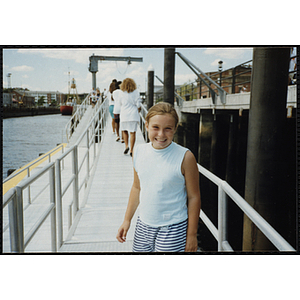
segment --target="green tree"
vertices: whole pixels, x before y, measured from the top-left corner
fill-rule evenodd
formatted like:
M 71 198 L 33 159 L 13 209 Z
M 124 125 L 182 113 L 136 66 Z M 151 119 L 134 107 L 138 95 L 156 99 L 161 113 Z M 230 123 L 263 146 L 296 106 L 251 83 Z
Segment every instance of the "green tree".
M 44 104 L 45 96 L 40 96 L 38 100 L 38 106 L 43 106 Z

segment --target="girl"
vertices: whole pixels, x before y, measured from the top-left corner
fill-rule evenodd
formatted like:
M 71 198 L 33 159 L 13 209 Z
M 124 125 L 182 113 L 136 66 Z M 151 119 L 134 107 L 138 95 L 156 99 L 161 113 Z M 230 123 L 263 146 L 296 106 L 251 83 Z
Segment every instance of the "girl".
M 146 117 L 146 128 L 149 134 L 150 143 L 139 145 L 135 149 L 133 158 L 134 172 L 134 179 L 129 198 L 128 204 L 123 223 L 119 229 L 116 237 L 119 242 L 125 242 L 132 218 L 139 205 L 139 213 L 133 243 L 133 252 L 140 252 L 166 251 L 173 252 L 197 252 L 197 231 L 200 212 L 200 206 L 199 173 L 194 155 L 187 149 L 177 144 L 172 141 L 178 125 L 178 116 L 171 104 L 162 102 L 152 107 Z
M 112 125 L 113 135 L 115 132 L 115 123 L 113 111 L 114 109 L 114 101 L 112 97 L 112 94 L 115 89 L 115 84 L 116 83 L 112 82 L 109 87 L 109 92 L 108 90 L 107 96 L 109 103 L 109 110 L 112 120 Z
M 120 88 L 123 92 L 122 96 L 120 98 L 120 108 L 121 106 L 120 115 L 120 127 L 122 131 L 122 136 L 124 139 L 125 145 L 125 149 L 124 154 L 127 154 L 130 149 L 130 155 L 132 156 L 132 153 L 135 142 L 136 137 L 136 133 L 140 118 L 138 111 L 138 107 L 139 109 L 141 104 L 141 99 L 134 80 L 130 78 L 127 78 L 121 83 Z M 129 147 L 129 134 L 130 132 L 130 148 Z
M 120 87 L 121 81 L 117 81 L 119 82 L 115 83 L 115 88 L 116 88 L 113 92 L 112 96 L 111 96 L 114 101 L 114 106 L 113 111 L 115 123 L 115 129 L 117 134 L 117 138 L 116 141 L 119 141 L 120 139 L 119 133 L 120 121 L 120 102 L 119 100 L 123 93 L 120 89 Z M 123 139 L 122 137 L 122 141 L 123 143 Z

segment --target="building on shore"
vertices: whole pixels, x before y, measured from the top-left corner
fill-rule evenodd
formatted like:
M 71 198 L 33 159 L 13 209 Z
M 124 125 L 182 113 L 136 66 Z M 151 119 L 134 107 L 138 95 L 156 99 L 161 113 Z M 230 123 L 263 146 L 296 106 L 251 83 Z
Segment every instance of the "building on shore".
M 215 72 L 206 72 L 205 75 L 209 77 L 214 81 L 226 91 L 226 93 L 233 94 L 237 93 L 250 92 L 251 86 L 251 81 L 252 65 L 249 63 L 236 66 L 227 70 Z M 184 100 L 189 101 L 196 99 L 207 98 L 211 97 L 211 93 L 207 85 L 201 80 L 198 77 L 195 82 L 190 82 L 181 86 L 175 90 Z M 209 83 L 210 89 L 211 87 L 214 91 L 218 91 L 215 85 Z M 201 78 L 205 79 L 203 75 L 200 75 Z
M 21 106 L 30 107 L 34 106 L 38 104 L 39 100 L 43 100 L 43 106 L 47 107 L 54 103 L 57 105 L 64 104 L 65 94 L 58 91 L 31 91 L 27 89 L 17 88 L 11 89 L 5 89 L 2 94 L 3 100 L 3 106 L 10 106 L 14 105 Z
M 42 96 L 44 100 L 44 106 L 52 105 L 50 104 L 53 102 L 54 102 L 58 105 L 63 104 L 64 102 L 64 94 L 58 91 L 26 91 L 25 93 L 27 97 L 28 96 L 34 97 L 34 100 L 37 105 L 38 102 L 40 98 L 41 100 Z

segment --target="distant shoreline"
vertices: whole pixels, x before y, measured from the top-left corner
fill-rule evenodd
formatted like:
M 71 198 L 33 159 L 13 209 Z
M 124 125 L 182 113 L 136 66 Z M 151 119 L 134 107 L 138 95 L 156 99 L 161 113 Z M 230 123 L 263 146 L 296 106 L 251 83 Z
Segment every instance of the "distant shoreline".
M 22 117 L 31 116 L 43 115 L 56 114 L 60 114 L 60 108 L 40 107 L 41 108 L 3 108 L 2 113 L 2 117 L 3 119 L 8 118 Z

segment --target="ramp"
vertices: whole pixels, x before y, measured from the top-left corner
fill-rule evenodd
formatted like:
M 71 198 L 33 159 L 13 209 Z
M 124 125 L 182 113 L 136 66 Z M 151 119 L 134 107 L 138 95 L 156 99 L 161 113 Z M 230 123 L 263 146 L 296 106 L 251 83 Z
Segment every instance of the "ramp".
M 68 235 L 63 245 L 58 252 L 131 252 L 135 225 L 137 216 L 137 213 L 132 221 L 126 242 L 122 244 L 116 240 L 116 235 L 119 227 L 122 224 L 133 180 L 133 170 L 132 159 L 129 154 L 125 155 L 123 153 L 125 146 L 121 143 L 116 141 L 116 135 L 112 134 L 111 123 L 109 120 L 106 128 L 96 169 L 92 181 L 90 190 L 84 207 L 80 209 L 75 219 Z M 138 130 L 136 138 L 136 145 L 144 142 L 141 132 Z

